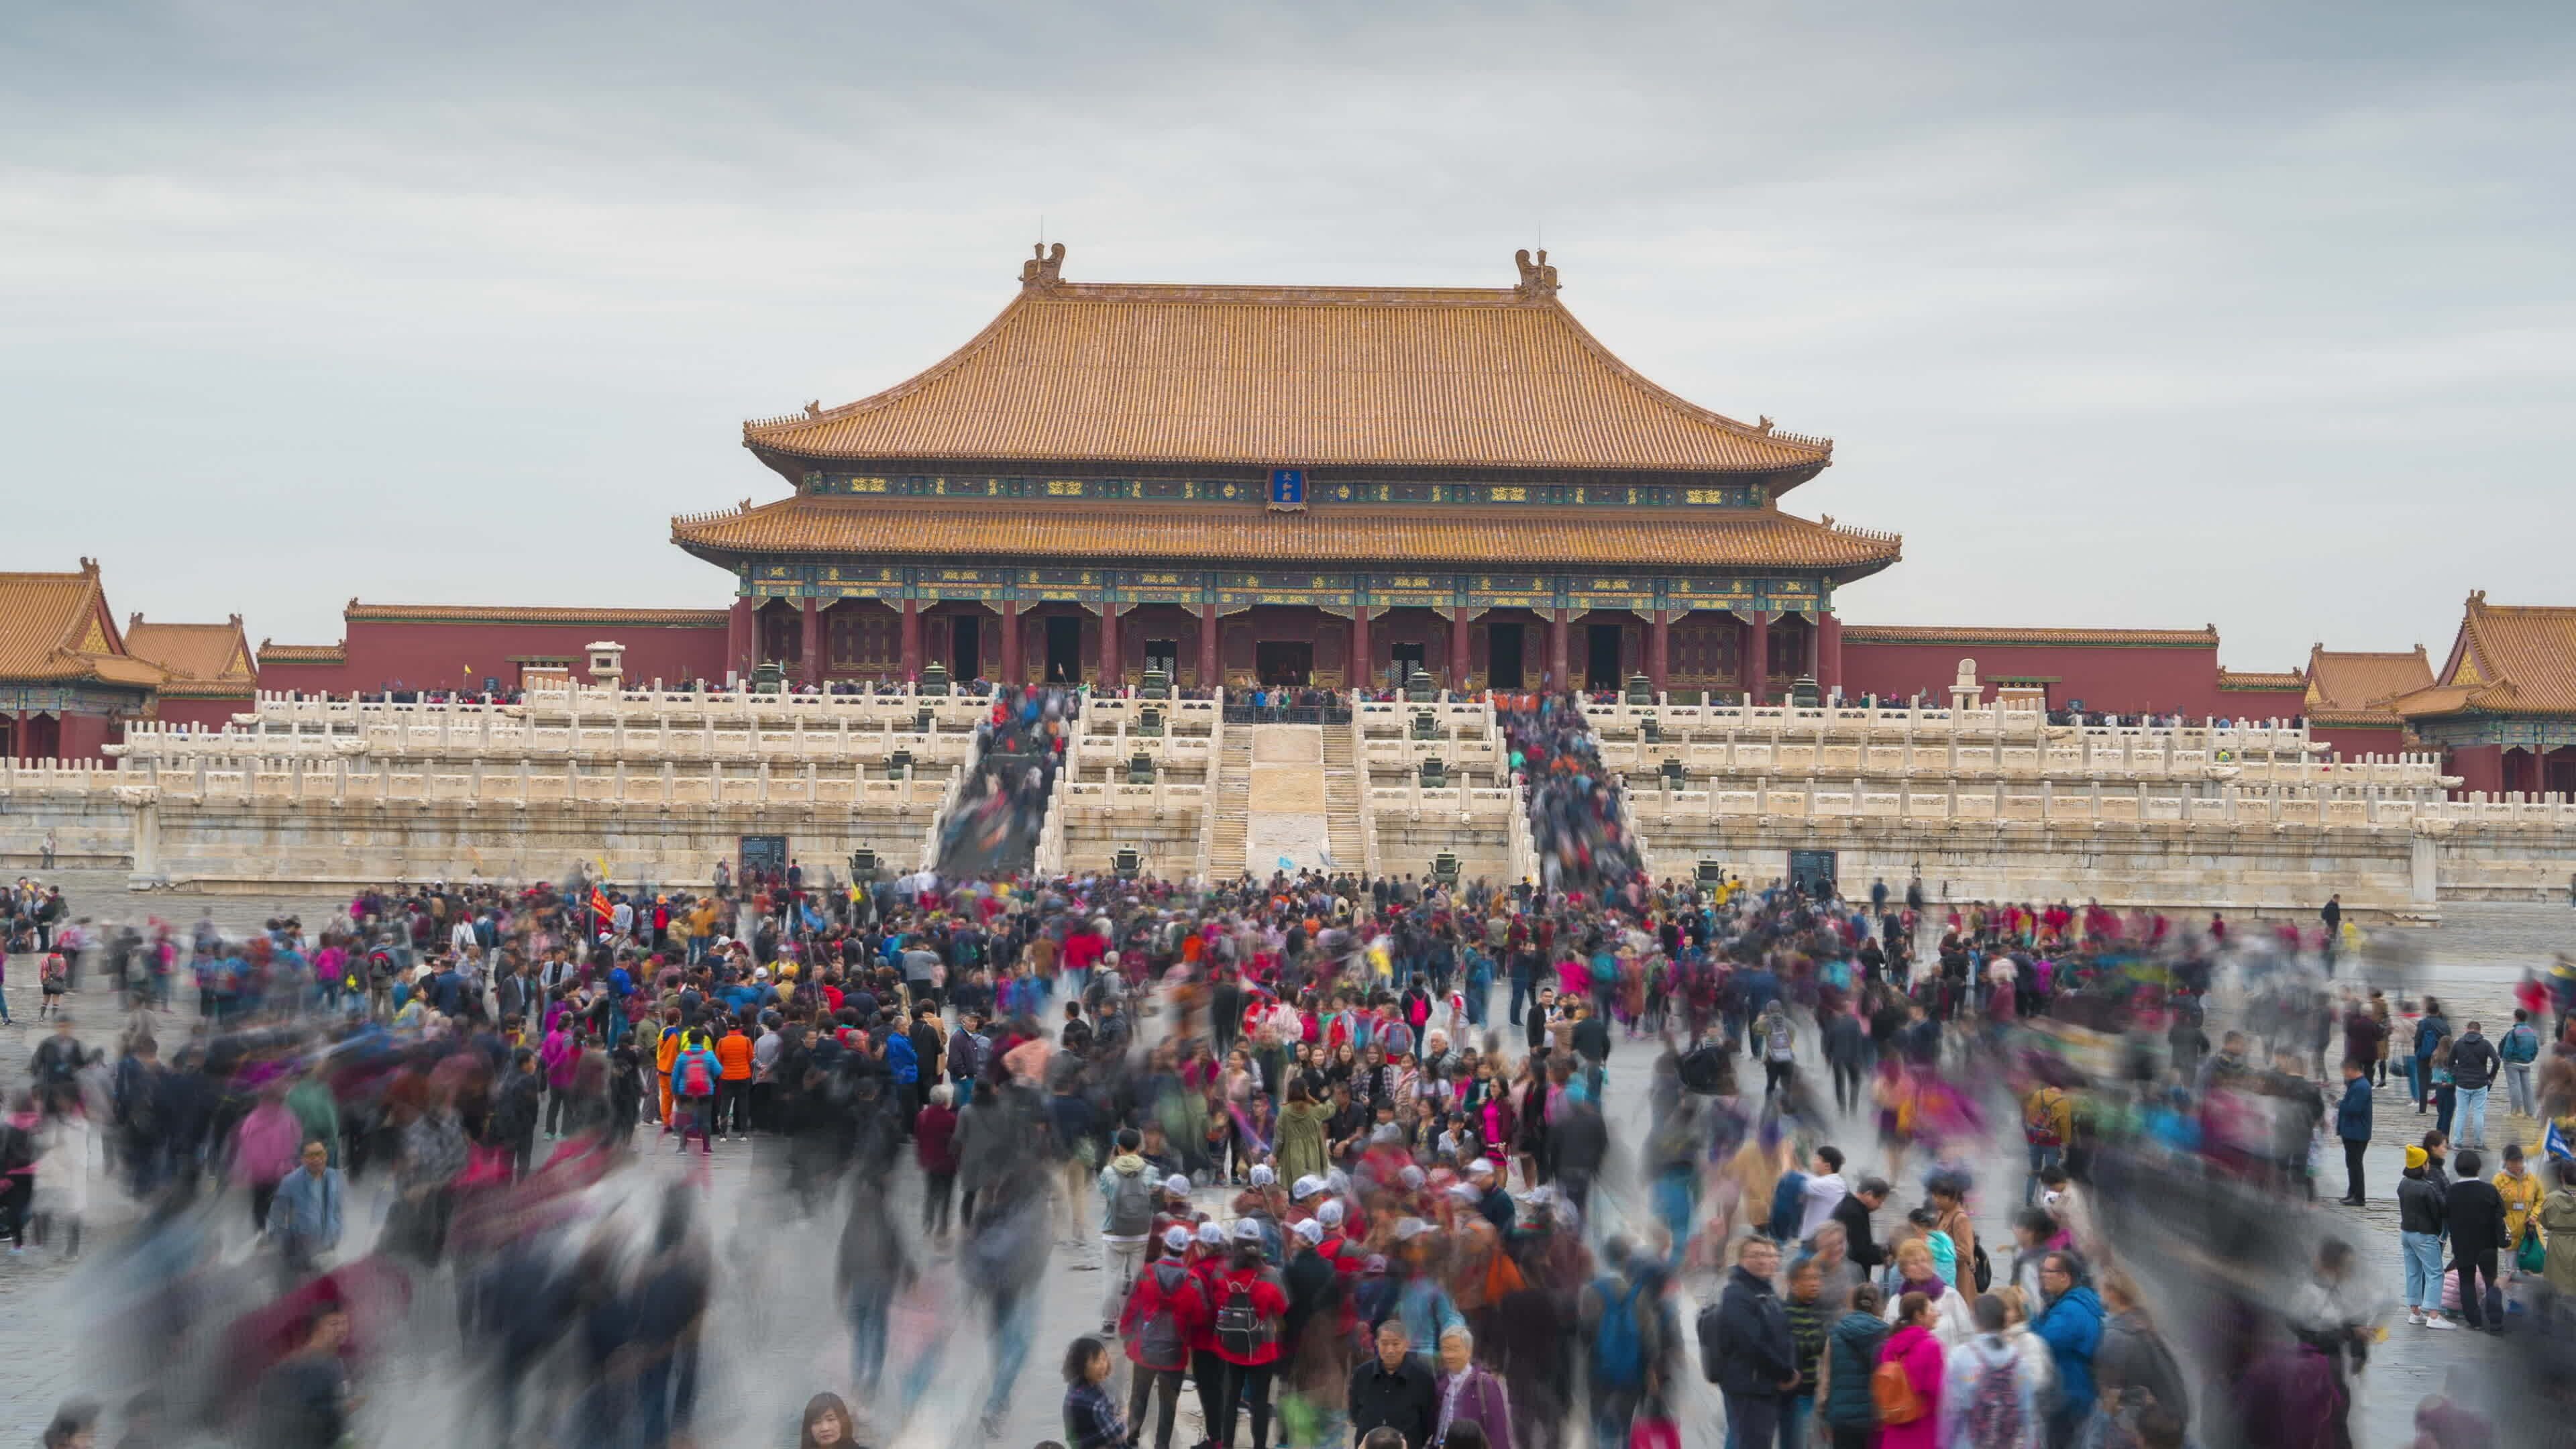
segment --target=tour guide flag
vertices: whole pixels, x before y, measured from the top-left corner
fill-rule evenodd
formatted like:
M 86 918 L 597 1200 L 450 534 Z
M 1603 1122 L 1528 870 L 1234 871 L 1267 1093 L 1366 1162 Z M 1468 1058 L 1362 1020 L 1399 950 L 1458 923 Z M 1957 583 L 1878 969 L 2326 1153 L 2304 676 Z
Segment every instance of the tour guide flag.
M 2557 1122 L 2552 1119 L 2544 1135 L 2543 1148 L 2548 1157 L 2559 1160 L 2576 1160 L 2576 1149 L 2572 1149 L 2568 1139 Z
M 594 886 L 590 902 L 590 908 L 598 918 L 600 925 L 604 928 L 613 916 L 613 909 L 608 899 L 599 887 Z

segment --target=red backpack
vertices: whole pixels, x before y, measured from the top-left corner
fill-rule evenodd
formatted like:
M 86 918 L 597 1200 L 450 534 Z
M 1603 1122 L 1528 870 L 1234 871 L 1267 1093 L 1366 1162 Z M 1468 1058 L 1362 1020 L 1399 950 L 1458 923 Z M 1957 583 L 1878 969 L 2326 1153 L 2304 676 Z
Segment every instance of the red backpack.
M 693 1048 L 684 1052 L 681 1058 L 681 1096 L 711 1096 L 714 1092 L 714 1074 L 710 1068 L 708 1056 L 702 1048 Z

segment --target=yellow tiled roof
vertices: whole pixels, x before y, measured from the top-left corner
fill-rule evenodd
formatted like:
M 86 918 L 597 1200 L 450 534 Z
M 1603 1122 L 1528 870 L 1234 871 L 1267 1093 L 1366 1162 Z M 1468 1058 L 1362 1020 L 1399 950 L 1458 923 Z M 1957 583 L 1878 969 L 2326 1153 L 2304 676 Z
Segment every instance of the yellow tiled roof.
M 1901 538 L 1825 525 L 1771 510 L 1569 510 L 1445 508 L 1405 513 L 1338 507 L 1275 514 L 1257 508 L 1070 504 L 1042 507 L 944 504 L 800 495 L 749 510 L 673 519 L 672 540 L 700 556 L 777 552 L 938 556 L 994 556 L 1177 560 L 1212 566 L 1240 562 L 1498 564 L 1770 566 L 1830 570 L 1847 579 L 1874 572 L 1900 557 Z
M 2306 684 L 2305 676 L 2297 671 L 2276 672 L 2256 671 L 2232 671 L 2222 667 L 2218 672 L 2217 688 L 2224 690 L 2251 691 L 2302 691 Z
M 313 645 L 276 644 L 263 639 L 258 652 L 261 665 L 287 664 L 337 665 L 346 663 L 345 644 Z
M 2490 606 L 2481 591 L 2470 594 L 2454 647 L 2434 685 L 2397 698 L 2390 707 L 2408 719 L 2459 712 L 2514 714 L 2576 714 L 2576 606 Z
M 152 686 L 164 676 L 156 666 L 127 654 L 107 613 L 99 573 L 94 563 L 84 559 L 81 571 L 62 573 L 0 573 L 0 679 L 66 681 L 93 679 L 112 684 Z
M 2213 625 L 2199 630 L 2125 630 L 2121 629 L 1860 625 L 1844 625 L 1842 636 L 1844 643 L 1881 644 L 2043 645 L 2083 645 L 2121 647 L 2217 647 L 2220 638 Z
M 175 681 L 256 685 L 255 669 L 238 615 L 223 624 L 179 624 L 146 622 L 139 614 L 132 616 L 124 635 L 127 652 L 161 667 Z
M 1830 464 L 1831 442 L 1737 421 L 1681 400 L 1619 361 L 1557 301 L 1553 267 L 1521 258 L 1523 283 L 1511 288 L 1350 288 L 1080 284 L 1061 281 L 1062 245 L 1024 267 L 1022 293 L 960 350 L 916 377 L 852 404 L 744 424 L 748 446 L 797 459 L 1128 461 L 1222 465 L 1577 469 L 1794 473 L 1785 487 Z
M 2320 644 L 2313 646 L 2308 667 L 2305 711 L 2312 722 L 2324 724 L 2395 726 L 2403 721 L 2388 701 L 2430 687 L 2433 675 L 2423 647 L 2401 652 L 2328 651 Z

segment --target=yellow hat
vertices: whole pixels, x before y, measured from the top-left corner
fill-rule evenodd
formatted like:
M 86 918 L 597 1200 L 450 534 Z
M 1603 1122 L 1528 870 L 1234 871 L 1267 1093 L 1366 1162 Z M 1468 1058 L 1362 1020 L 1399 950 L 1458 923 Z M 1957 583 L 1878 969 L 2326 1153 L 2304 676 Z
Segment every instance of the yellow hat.
M 2429 1158 L 2425 1149 L 2419 1146 L 2410 1146 L 2404 1149 L 2404 1158 L 2405 1166 L 2410 1169 L 2421 1168 L 2428 1164 Z

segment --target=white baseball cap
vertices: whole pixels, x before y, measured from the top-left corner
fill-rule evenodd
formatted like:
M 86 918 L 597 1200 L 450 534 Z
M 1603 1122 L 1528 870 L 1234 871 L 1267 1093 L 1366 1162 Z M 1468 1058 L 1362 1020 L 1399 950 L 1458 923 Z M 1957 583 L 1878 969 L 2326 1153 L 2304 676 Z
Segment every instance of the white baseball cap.
M 1237 1220 L 1234 1225 L 1233 1236 L 1237 1242 L 1259 1242 L 1263 1240 L 1263 1233 L 1260 1224 L 1249 1216 Z
M 1312 1175 L 1306 1175 L 1296 1179 L 1292 1186 L 1292 1197 L 1301 1200 L 1323 1191 L 1324 1185 L 1320 1179 Z
M 1339 1227 L 1343 1222 L 1346 1215 L 1345 1205 L 1337 1198 L 1325 1202 L 1317 1210 L 1315 1220 L 1327 1227 Z
M 1254 1187 L 1269 1187 L 1276 1183 L 1276 1172 L 1267 1164 L 1253 1166 L 1249 1174 L 1250 1185 Z
M 1192 1232 L 1187 1226 L 1175 1224 L 1167 1229 L 1162 1238 L 1165 1249 L 1170 1252 L 1177 1253 L 1186 1251 L 1192 1240 Z
M 1197 1235 L 1200 1243 L 1208 1246 L 1221 1247 L 1226 1243 L 1226 1237 L 1223 1229 L 1214 1221 L 1200 1223 Z
M 1175 1174 L 1166 1179 L 1162 1185 L 1167 1193 L 1177 1196 L 1187 1196 L 1192 1190 L 1192 1184 L 1185 1175 Z
M 1294 1225 L 1293 1231 L 1310 1245 L 1319 1245 L 1324 1235 L 1324 1225 L 1318 1218 L 1309 1218 L 1300 1221 Z

